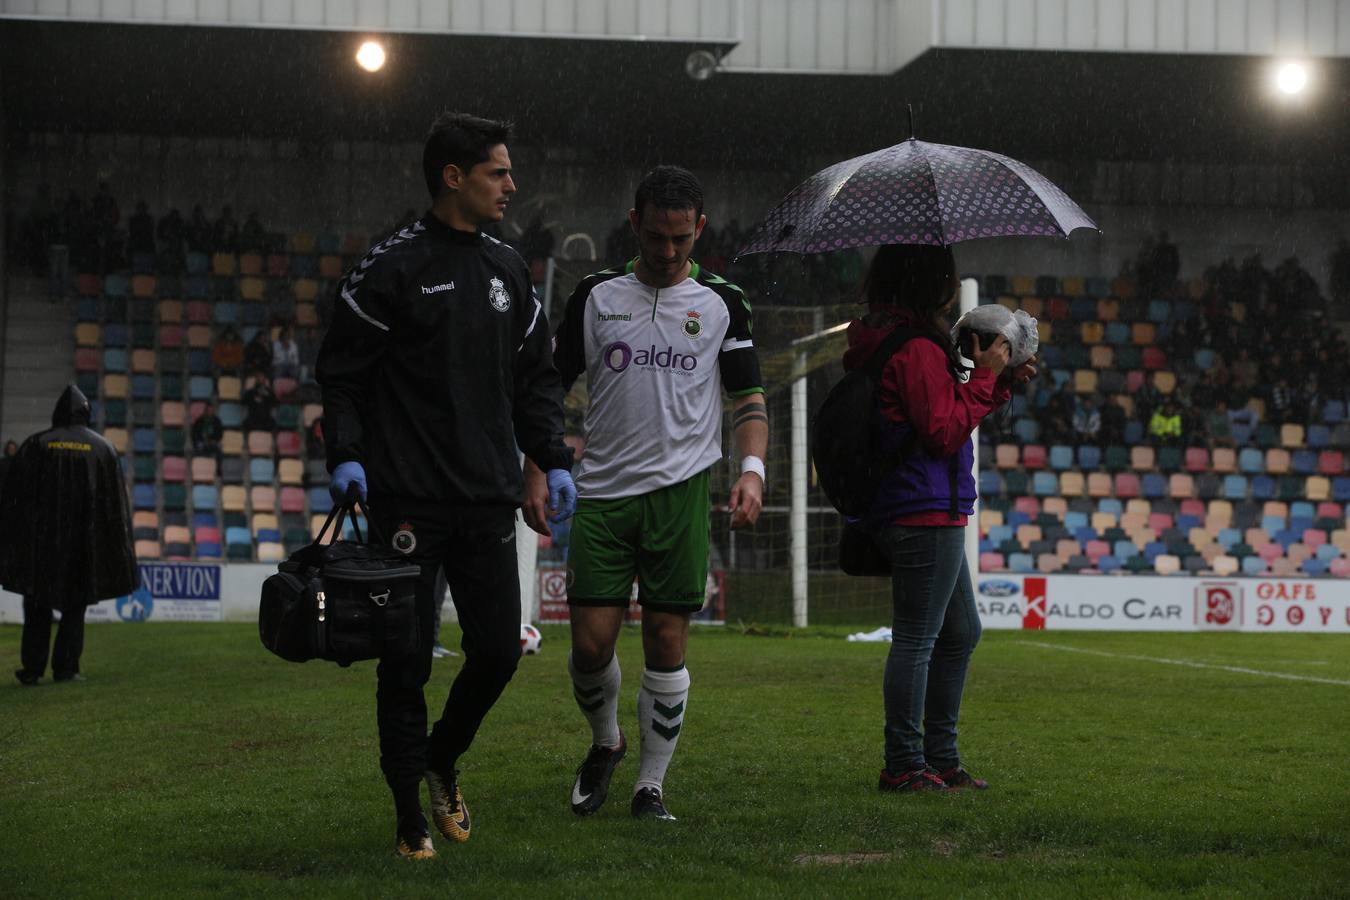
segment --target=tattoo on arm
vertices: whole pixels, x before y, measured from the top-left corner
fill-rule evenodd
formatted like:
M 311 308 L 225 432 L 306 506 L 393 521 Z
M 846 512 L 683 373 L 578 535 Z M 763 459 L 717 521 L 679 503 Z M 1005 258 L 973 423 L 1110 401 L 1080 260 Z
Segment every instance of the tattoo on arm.
M 767 412 L 765 403 L 758 401 L 746 403 L 734 410 L 732 418 L 733 431 L 742 425 L 754 421 L 762 421 L 767 423 Z

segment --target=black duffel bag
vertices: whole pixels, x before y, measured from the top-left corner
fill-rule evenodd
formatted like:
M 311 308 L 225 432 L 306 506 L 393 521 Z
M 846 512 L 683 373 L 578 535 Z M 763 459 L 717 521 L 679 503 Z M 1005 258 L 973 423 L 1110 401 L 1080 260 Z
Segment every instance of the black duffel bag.
M 420 568 L 378 542 L 363 542 L 353 505 L 342 504 L 331 512 L 313 543 L 294 552 L 263 584 L 259 612 L 260 639 L 266 648 L 287 661 L 302 662 L 317 658 L 348 665 L 357 660 L 406 655 L 415 652 L 419 637 L 415 592 Z M 339 540 L 344 519 L 350 512 L 356 532 L 357 541 Z M 332 525 L 334 540 L 326 545 L 323 541 Z M 372 540 L 376 537 L 368 517 Z

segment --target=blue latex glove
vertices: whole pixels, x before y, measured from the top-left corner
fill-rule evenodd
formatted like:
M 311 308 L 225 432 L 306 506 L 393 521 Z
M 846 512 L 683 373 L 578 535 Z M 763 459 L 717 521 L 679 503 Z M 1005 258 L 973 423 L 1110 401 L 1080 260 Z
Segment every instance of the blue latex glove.
M 364 503 L 367 497 L 367 483 L 366 474 L 361 463 L 354 461 L 348 461 L 338 465 L 332 474 L 329 487 L 330 495 L 335 503 L 342 504 L 346 502 L 350 491 L 354 490 L 356 499 Z
M 547 471 L 547 482 L 549 490 L 549 508 L 556 511 L 549 516 L 551 522 L 560 522 L 575 513 L 577 494 L 575 485 L 569 470 L 559 468 Z

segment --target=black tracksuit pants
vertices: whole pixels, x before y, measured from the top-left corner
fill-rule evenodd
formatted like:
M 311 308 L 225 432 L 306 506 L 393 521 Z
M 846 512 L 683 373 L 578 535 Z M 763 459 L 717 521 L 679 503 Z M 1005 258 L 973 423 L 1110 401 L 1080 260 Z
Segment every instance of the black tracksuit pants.
M 427 767 L 450 771 L 470 745 L 480 725 L 515 672 L 520 655 L 520 595 L 516 553 L 514 509 L 504 507 L 444 510 L 434 517 L 399 514 L 397 502 L 372 500 L 379 538 L 390 543 L 397 532 L 409 526 L 417 544 L 408 557 L 422 568 L 417 588 L 419 643 L 414 656 L 381 659 L 377 668 L 377 709 L 382 769 L 401 817 L 420 809 L 420 783 Z M 450 688 L 441 717 L 427 735 L 427 709 L 423 689 L 430 676 L 436 608 L 443 598 L 435 592 L 438 569 L 443 568 L 463 633 L 464 662 Z
M 24 615 L 20 653 L 25 677 L 39 678 L 44 674 L 48 661 L 53 614 L 51 606 L 29 596 L 24 596 L 22 604 Z M 86 607 L 82 605 L 63 612 L 57 630 L 55 643 L 51 650 L 52 675 L 59 679 L 71 677 L 79 672 L 79 661 L 83 650 Z

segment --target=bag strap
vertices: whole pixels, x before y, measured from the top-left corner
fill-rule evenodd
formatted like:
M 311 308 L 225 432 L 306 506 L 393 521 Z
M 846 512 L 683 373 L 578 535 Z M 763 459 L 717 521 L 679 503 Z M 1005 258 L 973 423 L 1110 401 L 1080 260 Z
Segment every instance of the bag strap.
M 367 500 L 362 500 L 353 504 L 351 513 L 353 526 L 356 531 L 356 535 L 359 541 L 375 544 L 384 542 L 382 538 Z M 358 504 L 365 519 L 368 541 L 363 539 L 359 528 L 356 524 L 355 508 Z
M 338 505 L 333 507 L 320 530 L 316 535 L 310 546 L 316 547 L 323 543 L 324 538 L 331 526 L 333 526 L 335 518 L 337 519 L 335 534 L 340 534 L 343 521 L 346 513 L 345 509 L 345 505 Z
M 359 505 L 367 523 L 367 534 L 372 544 L 380 540 L 367 500 L 340 503 L 331 510 L 325 522 L 311 544 L 311 546 L 317 546 L 323 543 L 329 528 L 333 527 L 333 537 L 336 538 L 341 535 L 343 525 L 349 515 L 358 543 L 368 543 L 362 532 L 356 512 Z
M 918 331 L 904 326 L 897 326 L 886 336 L 878 347 L 868 359 L 863 368 L 868 377 L 874 381 L 879 383 L 883 371 L 892 356 L 897 352 L 911 339 L 922 336 Z

